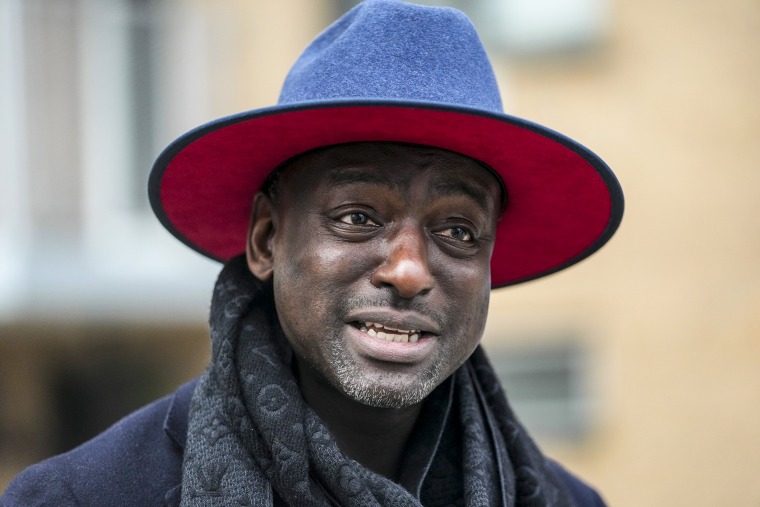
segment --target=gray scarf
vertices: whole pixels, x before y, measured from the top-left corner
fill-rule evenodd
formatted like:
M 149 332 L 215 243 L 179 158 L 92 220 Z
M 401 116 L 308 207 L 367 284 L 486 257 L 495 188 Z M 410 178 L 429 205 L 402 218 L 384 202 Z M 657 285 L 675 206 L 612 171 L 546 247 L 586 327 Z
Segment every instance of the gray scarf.
M 291 352 L 281 334 L 274 307 L 271 285 L 259 282 L 248 272 L 244 257 L 236 258 L 224 267 L 215 286 L 210 317 L 212 360 L 192 397 L 187 444 L 184 456 L 181 507 L 216 506 L 267 506 L 278 505 L 309 506 L 394 506 L 447 505 L 528 507 L 573 505 L 570 496 L 548 467 L 543 456 L 511 412 L 500 385 L 480 347 L 465 364 L 430 396 L 422 413 L 445 418 L 431 457 L 423 470 L 418 490 L 413 492 L 369 470 L 344 455 L 323 423 L 304 401 L 291 368 Z

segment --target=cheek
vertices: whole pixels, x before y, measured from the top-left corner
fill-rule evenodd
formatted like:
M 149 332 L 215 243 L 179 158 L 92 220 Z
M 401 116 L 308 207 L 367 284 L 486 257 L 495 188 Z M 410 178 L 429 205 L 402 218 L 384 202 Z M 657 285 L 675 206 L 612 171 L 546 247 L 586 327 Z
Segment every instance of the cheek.
M 347 299 L 350 288 L 360 279 L 361 265 L 345 243 L 337 243 L 316 235 L 311 239 L 302 233 L 278 244 L 275 257 L 273 279 L 276 303 L 280 320 L 286 335 L 291 340 L 297 336 L 301 339 L 308 333 L 324 333 L 328 331 L 320 327 L 336 322 L 341 318 L 341 303 Z
M 488 303 L 491 288 L 490 259 L 487 255 L 479 255 L 477 259 L 468 259 L 452 262 L 451 258 L 447 257 L 443 254 L 439 254 L 433 261 L 437 267 L 434 273 L 442 291 L 452 299 L 458 300 L 464 307 L 471 308 L 482 306 L 483 302 Z
M 351 274 L 356 264 L 351 262 L 351 257 L 341 248 L 327 241 L 319 242 L 299 241 L 294 248 L 290 248 L 282 255 L 278 255 L 275 262 L 274 271 L 275 277 L 280 277 L 280 284 L 298 288 L 297 294 L 293 289 L 289 291 L 293 297 L 306 296 L 318 296 L 337 287 L 342 286 L 351 279 Z
M 292 340 L 295 336 L 302 336 L 309 323 L 325 314 L 324 302 L 321 297 L 327 288 L 323 285 L 326 281 L 325 276 L 318 276 L 320 269 L 319 263 L 314 263 L 312 258 L 301 254 L 294 254 L 285 258 L 279 257 L 274 264 L 273 279 L 274 293 L 276 306 L 283 329 L 287 337 Z
M 482 337 L 485 328 L 489 307 L 491 290 L 490 285 L 490 276 L 489 281 L 485 288 L 482 292 L 475 309 L 477 322 L 477 330 L 478 336 Z
M 459 362 L 459 366 L 466 361 L 481 341 L 485 328 L 487 318 L 490 295 L 490 284 L 488 290 L 482 293 L 477 297 L 473 298 L 473 304 L 467 317 L 462 331 L 464 337 L 458 351 L 460 353 Z
M 467 304 L 464 303 L 460 305 L 463 314 L 463 327 L 468 337 L 472 337 L 468 341 L 475 344 L 479 342 L 483 332 L 484 332 L 490 298 L 490 284 L 486 289 L 482 289 L 467 294 Z
M 450 313 L 456 316 L 458 323 L 458 332 L 462 338 L 460 347 L 465 359 L 479 342 L 484 331 L 487 317 L 491 291 L 490 282 L 490 267 L 488 263 L 483 262 L 475 265 L 466 262 L 449 271 L 447 275 L 439 279 L 442 291 L 448 299 L 448 305 L 454 310 Z

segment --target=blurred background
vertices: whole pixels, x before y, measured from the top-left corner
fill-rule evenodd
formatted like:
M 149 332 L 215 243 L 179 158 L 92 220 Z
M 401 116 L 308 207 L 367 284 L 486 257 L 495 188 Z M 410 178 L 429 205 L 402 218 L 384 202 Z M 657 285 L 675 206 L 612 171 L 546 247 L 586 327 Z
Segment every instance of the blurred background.
M 554 128 L 587 145 L 610 164 L 626 190 L 627 210 L 619 233 L 597 255 L 562 273 L 494 293 L 485 341 L 519 415 L 546 451 L 596 486 L 612 506 L 760 506 L 760 249 L 760 3 L 754 0 L 453 0 L 432 3 L 457 6 L 471 15 L 491 55 L 508 112 Z M 25 466 L 84 441 L 134 409 L 203 371 L 209 348 L 206 324 L 211 288 L 219 266 L 182 246 L 162 229 L 150 211 L 145 191 L 149 167 L 162 148 L 188 129 L 219 116 L 274 104 L 287 69 L 310 40 L 355 1 L 325 0 L 0 0 L 0 490 Z

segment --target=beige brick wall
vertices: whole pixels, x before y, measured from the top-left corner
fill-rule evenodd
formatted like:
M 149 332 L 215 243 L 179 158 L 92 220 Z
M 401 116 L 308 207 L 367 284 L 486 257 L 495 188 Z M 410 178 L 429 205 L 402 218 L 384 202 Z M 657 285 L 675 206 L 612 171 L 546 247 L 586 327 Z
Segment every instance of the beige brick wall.
M 600 487 L 613 506 L 760 506 L 760 483 L 754 478 L 760 465 L 760 170 L 760 3 L 737 0 L 703 2 L 619 0 L 613 3 L 613 25 L 608 44 L 597 54 L 577 62 L 511 63 L 503 74 L 515 112 L 574 137 L 604 157 L 619 176 L 627 197 L 626 215 L 618 235 L 600 253 L 567 272 L 495 295 L 489 332 L 500 336 L 560 327 L 578 330 L 591 343 L 598 403 L 597 432 L 582 446 L 546 443 L 549 451 Z

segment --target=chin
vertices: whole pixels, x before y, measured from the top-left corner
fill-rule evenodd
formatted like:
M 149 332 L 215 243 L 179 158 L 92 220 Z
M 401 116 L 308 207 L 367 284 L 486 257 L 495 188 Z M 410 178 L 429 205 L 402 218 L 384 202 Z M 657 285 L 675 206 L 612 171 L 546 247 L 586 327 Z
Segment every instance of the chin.
M 366 377 L 349 376 L 339 379 L 339 389 L 349 398 L 359 403 L 378 408 L 392 408 L 397 409 L 409 407 L 420 403 L 440 384 L 443 379 L 439 379 L 437 375 L 427 375 L 422 379 L 405 380 L 402 376 L 385 374 L 382 379 L 370 379 Z

